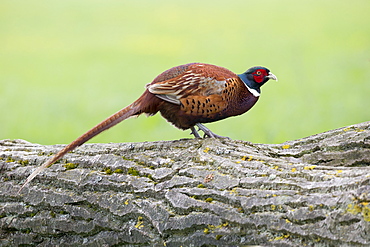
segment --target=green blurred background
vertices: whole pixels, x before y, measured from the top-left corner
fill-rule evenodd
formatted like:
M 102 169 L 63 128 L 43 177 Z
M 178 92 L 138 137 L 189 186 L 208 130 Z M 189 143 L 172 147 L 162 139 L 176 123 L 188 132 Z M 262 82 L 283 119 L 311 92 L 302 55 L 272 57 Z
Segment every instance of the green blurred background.
M 144 90 L 144 86 L 165 70 L 174 66 L 191 62 L 205 62 L 225 67 L 240 74 L 253 65 L 265 65 L 279 78 L 278 82 L 271 81 L 262 88 L 261 98 L 254 108 L 246 114 L 206 125 L 216 133 L 236 139 L 262 143 L 277 143 L 300 138 L 320 132 L 370 120 L 370 0 L 347 1 L 329 0 L 299 1 L 293 0 L 231 1 L 199 0 L 176 1 L 162 0 L 158 1 L 82 0 L 44 1 L 0 0 L 0 139 L 21 139 L 42 144 L 68 143 L 108 116 L 137 99 Z M 158 115 L 148 118 L 144 116 L 127 120 L 110 130 L 94 138 L 92 142 L 132 142 L 176 139 L 190 137 L 190 131 L 181 131 L 170 125 Z

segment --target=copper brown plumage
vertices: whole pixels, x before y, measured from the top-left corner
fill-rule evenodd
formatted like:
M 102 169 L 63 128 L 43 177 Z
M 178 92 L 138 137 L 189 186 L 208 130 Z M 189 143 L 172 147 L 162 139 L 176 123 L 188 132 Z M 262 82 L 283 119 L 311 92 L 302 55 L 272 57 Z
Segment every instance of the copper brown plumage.
M 201 63 L 191 63 L 172 68 L 162 73 L 155 78 L 152 83 L 147 84 L 144 93 L 134 102 L 106 119 L 88 131 L 64 148 L 35 170 L 21 187 L 19 191 L 33 179 L 36 175 L 71 151 L 105 130 L 110 128 L 127 118 L 145 113 L 149 115 L 153 115 L 160 112 L 163 117 L 177 127 L 184 130 L 191 129 L 191 133 L 196 137 L 200 137 L 195 127 L 196 126 L 205 133 L 205 136 L 212 137 L 222 137 L 215 134 L 200 123 L 214 122 L 228 117 L 242 114 L 249 110 L 258 100 L 260 93 L 260 87 L 270 79 L 277 80 L 276 76 L 271 73 L 268 69 L 260 66 L 250 68 L 245 73 L 238 75 L 222 67 Z

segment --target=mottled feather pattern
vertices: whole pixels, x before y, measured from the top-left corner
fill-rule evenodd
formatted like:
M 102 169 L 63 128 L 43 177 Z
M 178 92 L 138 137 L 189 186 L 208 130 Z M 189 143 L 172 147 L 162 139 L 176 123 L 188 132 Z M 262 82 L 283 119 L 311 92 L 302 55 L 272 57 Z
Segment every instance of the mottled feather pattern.
M 197 122 L 211 122 L 215 119 L 221 119 L 229 115 L 236 115 L 241 114 L 245 104 L 239 105 L 243 98 L 251 94 L 236 74 L 219 66 L 197 63 L 180 66 L 165 72 L 160 75 L 151 83 L 147 85 L 148 91 L 164 101 L 180 106 L 180 108 L 163 103 L 167 110 L 160 110 L 163 116 L 179 128 L 187 128 Z M 172 115 L 179 116 L 173 119 Z M 191 115 L 192 119 L 188 119 Z
M 213 87 L 209 88 L 211 93 L 203 95 L 190 95 L 180 100 L 181 104 L 181 109 L 187 114 L 194 116 L 202 116 L 202 118 L 214 118 L 219 116 L 221 112 L 226 111 L 232 112 L 239 109 L 239 105 L 232 102 L 240 102 L 238 99 L 242 96 L 244 97 L 249 94 L 244 85 L 239 80 L 239 78 L 230 78 L 222 82 L 222 89 L 218 88 L 213 92 L 210 90 L 215 88 Z
M 147 85 L 147 89 L 158 97 L 171 103 L 180 104 L 180 99 L 190 96 L 207 96 L 215 94 L 221 94 L 224 87 L 225 81 L 228 78 L 237 76 L 232 72 L 221 67 L 205 64 L 189 64 L 180 67 L 173 72 L 164 72 L 151 83 Z
M 213 65 L 196 63 L 181 66 L 172 72 L 165 72 L 154 80 L 153 82 L 147 85 L 148 91 L 157 97 L 165 101 L 160 109 L 162 116 L 179 128 L 185 129 L 189 128 L 198 122 L 210 122 L 227 117 L 241 114 L 249 104 L 255 104 L 250 102 L 243 104 L 243 97 L 251 96 L 251 94 L 243 83 L 236 74 L 224 68 Z M 256 100 L 253 95 L 252 98 Z
M 205 96 L 190 96 L 181 100 L 181 110 L 185 112 L 187 114 L 193 116 L 199 116 L 201 115 L 207 118 L 211 117 L 216 113 L 220 112 L 225 109 L 225 105 L 222 104 L 224 98 L 220 95 L 212 95 L 211 97 Z
M 246 88 L 243 83 L 241 83 L 239 78 L 229 78 L 225 83 L 224 88 L 222 92 L 222 97 L 224 102 L 229 104 L 231 103 L 232 105 L 233 100 L 239 98 L 239 92 L 244 92 Z

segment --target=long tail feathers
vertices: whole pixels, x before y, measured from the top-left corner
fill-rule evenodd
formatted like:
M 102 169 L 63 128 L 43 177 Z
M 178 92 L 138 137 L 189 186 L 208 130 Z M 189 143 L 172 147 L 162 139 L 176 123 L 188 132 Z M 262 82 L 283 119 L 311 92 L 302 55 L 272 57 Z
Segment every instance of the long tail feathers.
M 110 128 L 124 120 L 132 116 L 139 115 L 143 113 L 141 105 L 143 99 L 145 98 L 145 93 L 140 98 L 130 105 L 117 112 L 101 122 L 68 145 L 61 150 L 39 167 L 29 176 L 19 190 L 18 193 L 20 193 L 23 188 L 28 184 L 41 172 L 46 168 L 50 166 L 55 162 L 61 158 L 67 153 L 73 150 L 84 143 L 105 130 Z

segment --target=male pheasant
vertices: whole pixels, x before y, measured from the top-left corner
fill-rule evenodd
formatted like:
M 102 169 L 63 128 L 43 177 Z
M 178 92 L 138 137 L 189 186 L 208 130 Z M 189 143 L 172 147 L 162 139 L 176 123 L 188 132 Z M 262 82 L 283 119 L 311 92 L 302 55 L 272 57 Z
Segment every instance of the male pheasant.
M 91 129 L 68 145 L 35 170 L 27 179 L 19 191 L 33 179 L 36 175 L 71 151 L 105 130 L 132 116 L 137 116 L 143 113 L 150 115 L 160 112 L 163 117 L 178 128 L 183 130 L 190 129 L 195 137 L 199 138 L 200 136 L 194 126 L 196 126 L 205 133 L 205 136 L 212 137 L 221 137 L 212 132 L 200 123 L 205 123 L 217 121 L 228 117 L 242 114 L 249 110 L 257 101 L 260 95 L 260 87 L 266 83 L 269 79 L 277 80 L 277 77 L 264 67 L 258 66 L 250 68 L 244 73 L 238 75 L 222 67 L 201 63 L 191 63 L 171 68 L 155 78 L 151 83 L 147 84 L 145 92 L 134 102 L 106 119 Z

